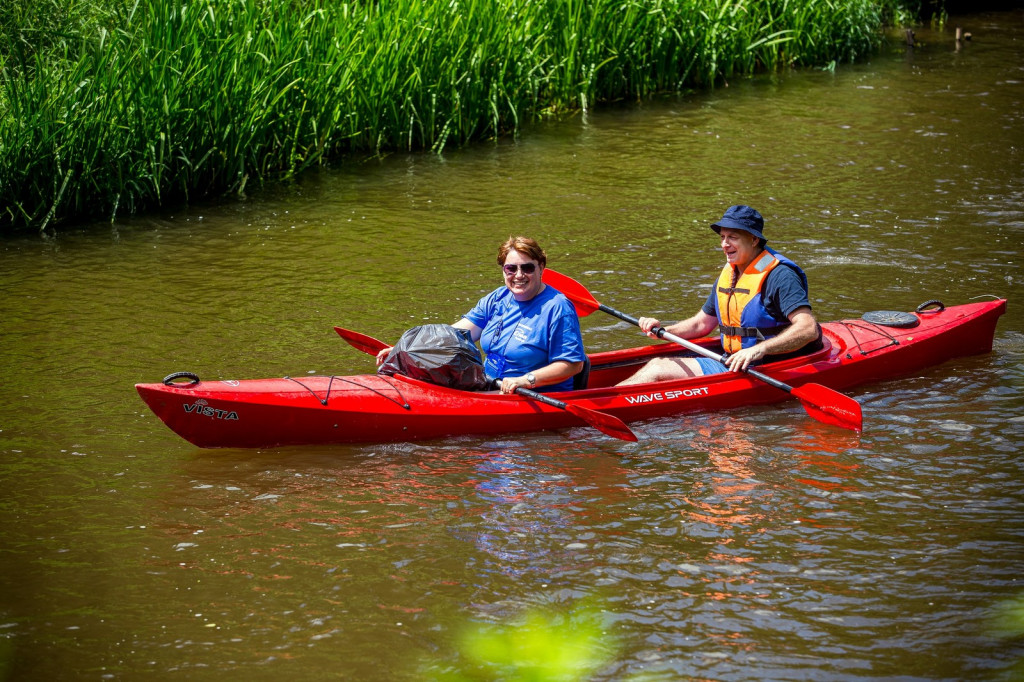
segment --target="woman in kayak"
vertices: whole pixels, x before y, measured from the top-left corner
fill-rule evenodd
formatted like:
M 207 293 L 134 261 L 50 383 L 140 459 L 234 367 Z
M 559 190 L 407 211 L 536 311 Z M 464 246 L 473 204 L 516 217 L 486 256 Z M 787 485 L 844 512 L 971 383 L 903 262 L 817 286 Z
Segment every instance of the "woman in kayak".
M 509 238 L 499 248 L 497 260 L 502 269 L 504 285 L 484 297 L 453 326 L 469 331 L 474 342 L 479 341 L 486 356 L 484 367 L 488 378 L 499 379 L 501 393 L 512 393 L 517 387 L 547 391 L 572 390 L 573 377 L 583 369 L 586 359 L 577 315 L 571 302 L 563 294 L 543 283 L 543 271 L 546 266 L 546 254 L 534 239 L 518 236 Z M 378 366 L 384 361 L 390 349 L 384 349 L 377 357 Z
M 651 360 L 633 375 L 618 385 L 625 385 L 743 370 L 765 359 L 772 360 L 811 353 L 822 348 L 821 330 L 811 310 L 806 275 L 794 262 L 767 247 L 762 216 L 750 206 L 738 205 L 729 208 L 721 219 L 710 227 L 719 234 L 726 262 L 715 286 L 700 311 L 690 318 L 666 327 L 666 331 L 686 339 L 707 336 L 716 326 L 720 327 L 723 348 L 729 356 L 725 364 L 709 358 L 659 358 Z M 654 332 L 662 324 L 655 317 L 640 317 L 640 328 L 652 338 L 658 338 Z

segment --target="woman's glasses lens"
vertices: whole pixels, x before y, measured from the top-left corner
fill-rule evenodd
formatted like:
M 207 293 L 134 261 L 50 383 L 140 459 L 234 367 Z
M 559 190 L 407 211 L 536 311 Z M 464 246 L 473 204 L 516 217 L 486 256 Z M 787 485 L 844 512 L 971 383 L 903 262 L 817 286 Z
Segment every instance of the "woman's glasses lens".
M 508 275 L 516 275 L 517 269 L 528 275 L 534 273 L 537 264 L 531 263 L 525 263 L 520 265 L 507 264 L 502 266 L 504 271 Z

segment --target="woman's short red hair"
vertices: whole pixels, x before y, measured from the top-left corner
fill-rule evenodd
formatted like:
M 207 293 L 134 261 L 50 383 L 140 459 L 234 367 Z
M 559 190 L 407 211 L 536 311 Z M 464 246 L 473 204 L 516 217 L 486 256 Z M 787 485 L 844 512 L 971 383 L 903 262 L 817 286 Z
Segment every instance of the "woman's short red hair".
M 499 248 L 497 259 L 498 265 L 504 265 L 506 259 L 510 251 L 514 250 L 537 262 L 541 267 L 546 267 L 546 255 L 544 251 L 536 241 L 530 238 L 519 236 L 510 236 Z

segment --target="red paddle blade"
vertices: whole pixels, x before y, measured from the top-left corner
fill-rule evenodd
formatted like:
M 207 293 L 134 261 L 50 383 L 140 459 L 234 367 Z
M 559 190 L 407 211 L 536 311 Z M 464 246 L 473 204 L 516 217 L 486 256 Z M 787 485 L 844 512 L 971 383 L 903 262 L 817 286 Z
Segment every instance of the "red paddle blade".
M 819 384 L 809 383 L 792 389 L 791 394 L 799 399 L 809 415 L 821 422 L 860 432 L 863 424 L 861 404 L 851 398 Z
M 565 410 L 579 417 L 595 428 L 608 435 L 618 439 L 637 443 L 638 438 L 625 423 L 613 415 L 588 409 L 567 402 Z
M 584 286 L 570 277 L 546 267 L 543 272 L 543 281 L 565 295 L 573 304 L 579 317 L 584 317 L 600 309 L 600 304 Z
M 352 346 L 361 351 L 368 354 L 375 355 L 381 350 L 389 346 L 383 342 L 366 335 L 339 327 L 334 327 L 335 331 Z

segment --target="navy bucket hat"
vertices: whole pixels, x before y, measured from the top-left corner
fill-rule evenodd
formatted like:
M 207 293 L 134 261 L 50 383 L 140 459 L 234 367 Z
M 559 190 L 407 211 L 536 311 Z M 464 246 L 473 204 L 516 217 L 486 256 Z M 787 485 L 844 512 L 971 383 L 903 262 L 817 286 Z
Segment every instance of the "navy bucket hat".
M 762 216 L 757 210 L 745 205 L 735 205 L 728 208 L 721 219 L 710 226 L 716 233 L 720 233 L 721 228 L 735 229 L 745 231 L 754 235 L 764 244 L 768 240 L 763 236 L 764 222 Z

